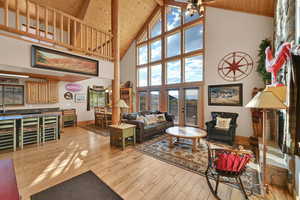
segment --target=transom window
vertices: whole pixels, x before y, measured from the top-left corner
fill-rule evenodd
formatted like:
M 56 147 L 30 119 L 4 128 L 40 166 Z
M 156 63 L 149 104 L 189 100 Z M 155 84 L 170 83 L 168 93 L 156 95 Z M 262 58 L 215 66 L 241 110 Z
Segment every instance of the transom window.
M 146 27 L 137 38 L 137 88 L 138 92 L 142 90 L 142 94 L 146 94 L 146 101 L 138 101 L 144 104 L 137 107 L 144 108 L 145 102 L 149 102 L 146 107 L 152 110 L 159 109 L 161 101 L 155 97 L 159 96 L 166 97 L 169 89 L 175 89 L 179 87 L 202 87 L 204 79 L 203 74 L 204 47 L 203 43 L 204 39 L 204 33 L 203 18 L 196 14 L 192 16 L 186 14 L 186 9 L 169 3 L 157 10 L 157 13 L 152 13 L 153 19 L 144 27 Z

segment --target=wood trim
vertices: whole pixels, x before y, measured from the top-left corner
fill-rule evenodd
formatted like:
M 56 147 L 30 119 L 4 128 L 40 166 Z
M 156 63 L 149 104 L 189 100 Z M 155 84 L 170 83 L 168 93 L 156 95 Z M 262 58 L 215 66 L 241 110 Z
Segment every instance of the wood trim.
M 95 120 L 88 120 L 86 121 L 78 121 L 77 124 L 79 126 L 85 126 L 90 124 L 94 124 L 95 122 Z

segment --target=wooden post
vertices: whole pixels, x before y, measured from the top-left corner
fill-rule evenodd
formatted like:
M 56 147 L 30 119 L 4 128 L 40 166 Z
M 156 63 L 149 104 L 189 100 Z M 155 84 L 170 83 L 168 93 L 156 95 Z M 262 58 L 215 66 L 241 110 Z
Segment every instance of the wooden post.
M 111 3 L 112 3 L 111 7 L 112 19 L 112 25 L 113 41 L 112 50 L 113 48 L 114 68 L 114 79 L 112 82 L 112 124 L 115 125 L 119 123 L 120 121 L 120 109 L 118 105 L 118 103 L 120 99 L 120 38 L 119 31 L 120 33 L 119 26 L 119 0 L 112 0 Z
M 39 36 L 40 36 L 40 32 L 39 17 L 39 6 L 40 5 L 36 4 L 36 35 Z
M 26 20 L 27 26 L 26 24 L 27 28 L 27 32 L 29 32 L 30 28 L 30 8 L 29 10 L 30 6 L 29 8 L 30 4 L 28 0 L 26 2 Z

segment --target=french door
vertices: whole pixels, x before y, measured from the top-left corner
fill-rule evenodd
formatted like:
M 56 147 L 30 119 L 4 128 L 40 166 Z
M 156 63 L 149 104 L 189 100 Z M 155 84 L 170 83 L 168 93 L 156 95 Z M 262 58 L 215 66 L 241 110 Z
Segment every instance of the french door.
M 180 126 L 196 126 L 196 127 L 200 126 L 201 121 L 200 116 L 201 118 L 201 106 L 200 102 L 203 97 L 200 96 L 200 90 L 197 86 L 197 88 L 182 88 L 168 89 L 167 92 L 167 107 L 168 111 L 170 114 L 175 116 L 175 124 L 179 125 Z

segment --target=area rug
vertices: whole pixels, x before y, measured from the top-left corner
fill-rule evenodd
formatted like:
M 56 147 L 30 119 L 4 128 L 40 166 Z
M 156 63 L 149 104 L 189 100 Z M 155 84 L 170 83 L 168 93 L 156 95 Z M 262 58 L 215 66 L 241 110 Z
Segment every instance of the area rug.
M 169 141 L 167 136 L 165 135 L 153 139 L 136 146 L 136 149 L 141 152 L 168 163 L 174 165 L 201 175 L 205 176 L 205 172 L 207 168 L 208 158 L 206 141 L 202 140 L 200 145 L 197 146 L 197 150 L 194 152 L 192 152 L 191 145 L 191 140 L 180 139 L 180 143 L 176 142 L 173 148 L 169 148 Z M 259 174 L 257 166 L 255 163 L 250 163 L 246 171 L 241 178 L 248 194 L 261 194 L 259 183 Z M 229 185 L 234 187 L 240 189 L 238 185 L 236 184 L 234 179 L 226 178 L 226 181 L 230 181 Z M 223 144 L 211 143 L 212 148 L 230 147 Z
M 110 136 L 109 129 L 106 129 L 95 126 L 95 124 L 88 124 L 86 125 L 81 125 L 80 127 L 87 130 L 100 135 L 105 136 Z
M 108 186 L 95 175 L 91 170 L 87 172 L 82 174 L 50 188 L 40 192 L 31 196 L 31 200 L 121 200 L 123 199 Z

